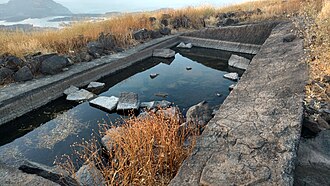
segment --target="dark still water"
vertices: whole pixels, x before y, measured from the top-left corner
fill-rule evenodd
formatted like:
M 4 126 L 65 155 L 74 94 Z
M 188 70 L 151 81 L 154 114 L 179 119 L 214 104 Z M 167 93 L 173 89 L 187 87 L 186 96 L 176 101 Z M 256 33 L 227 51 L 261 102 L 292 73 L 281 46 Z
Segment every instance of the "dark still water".
M 223 102 L 229 93 L 228 87 L 235 82 L 223 78 L 223 74 L 234 71 L 242 74 L 244 72 L 228 68 L 227 61 L 232 53 L 215 50 L 195 49 L 178 51 L 174 60 L 167 60 L 155 58 L 150 58 L 110 76 L 101 79 L 98 81 L 106 83 L 106 87 L 101 91 L 100 95 L 105 96 L 119 96 L 121 92 L 134 92 L 138 94 L 141 102 L 146 101 L 156 101 L 165 99 L 178 105 L 184 114 L 188 108 L 204 100 L 208 101 L 213 108 L 218 108 Z M 67 101 L 63 97 L 37 110 L 23 116 L 0 127 L 0 161 L 6 162 L 14 165 L 19 164 L 20 160 L 25 159 L 48 165 L 52 165 L 56 156 L 73 153 L 70 147 L 72 143 L 90 139 L 92 133 L 97 133 L 99 129 L 98 123 L 109 123 L 114 122 L 123 116 L 113 113 L 110 114 L 96 108 L 90 106 L 88 102 L 79 104 Z M 157 93 L 165 93 L 169 95 L 165 98 L 156 96 Z M 149 76 L 154 72 L 160 75 L 153 79 Z M 187 70 L 188 66 L 192 70 Z M 244 56 L 251 58 L 253 56 Z

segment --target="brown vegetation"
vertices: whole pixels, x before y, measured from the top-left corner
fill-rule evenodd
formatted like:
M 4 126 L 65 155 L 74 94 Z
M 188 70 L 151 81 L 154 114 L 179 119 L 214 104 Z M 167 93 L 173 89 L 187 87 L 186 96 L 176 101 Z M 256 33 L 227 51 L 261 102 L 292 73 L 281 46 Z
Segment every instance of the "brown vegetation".
M 81 161 L 89 164 L 92 163 L 100 170 L 106 181 L 107 185 L 167 185 L 175 175 L 183 161 L 190 153 L 194 143 L 194 136 L 185 129 L 181 129 L 179 121 L 174 117 L 170 118 L 161 113 L 159 114 L 150 113 L 147 117 L 138 118 L 134 117 L 127 120 L 124 124 L 119 127 L 114 127 L 110 130 L 106 130 L 105 135 L 111 138 L 107 145 L 113 148 L 109 151 L 103 150 L 103 155 L 101 157 L 96 140 L 86 142 L 81 145 L 76 145 L 77 151 L 77 155 L 80 157 Z M 73 175 L 75 168 L 74 162 L 68 156 L 65 163 L 59 164 Z M 190 134 L 190 145 L 184 144 Z

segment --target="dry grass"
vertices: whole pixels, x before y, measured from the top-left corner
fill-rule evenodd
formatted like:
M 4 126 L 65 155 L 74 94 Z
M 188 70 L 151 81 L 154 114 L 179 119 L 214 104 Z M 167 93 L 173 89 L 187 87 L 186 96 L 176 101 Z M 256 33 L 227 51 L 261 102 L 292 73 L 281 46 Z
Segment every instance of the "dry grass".
M 96 140 L 77 146 L 79 147 L 77 153 L 82 161 L 94 164 L 102 173 L 106 180 L 107 185 L 167 185 L 177 172 L 182 162 L 190 153 L 193 146 L 193 139 L 191 146 L 184 146 L 184 142 L 188 135 L 188 130 L 180 131 L 180 126 L 178 121 L 174 118 L 170 118 L 166 117 L 162 114 L 157 114 L 150 113 L 149 117 L 143 118 L 138 118 L 134 117 L 127 120 L 125 124 L 119 127 L 114 127 L 104 133 L 111 138 L 112 151 L 108 152 L 101 158 Z M 65 164 L 60 164 L 72 174 L 74 169 L 74 164 L 70 157 Z
M 209 6 L 191 7 L 175 10 L 164 11 L 155 13 L 148 12 L 139 14 L 128 14 L 112 18 L 106 21 L 94 22 L 80 22 L 61 30 L 53 30 L 33 32 L 29 32 L 15 31 L 17 32 L 0 31 L 0 55 L 4 53 L 9 53 L 18 56 L 39 52 L 57 52 L 63 54 L 69 54 L 74 51 L 76 52 L 84 49 L 88 41 L 96 40 L 98 36 L 101 32 L 114 34 L 117 45 L 124 48 L 131 45 L 136 44 L 131 35 L 132 31 L 143 28 L 151 29 L 152 27 L 156 28 L 160 25 L 151 25 L 148 19 L 151 15 L 159 19 L 164 15 L 162 14 L 170 14 L 172 18 L 178 17 L 187 16 L 191 22 L 192 28 L 199 28 L 203 27 L 203 20 L 211 17 L 215 18 L 219 13 L 230 12 L 235 12 L 239 10 L 246 11 L 252 11 L 260 8 L 264 13 L 259 15 L 254 15 L 248 18 L 242 16 L 242 20 L 253 21 L 272 19 L 280 19 L 284 18 L 288 15 L 294 14 L 300 7 L 300 0 L 293 0 L 285 2 L 281 0 L 272 0 L 270 1 L 254 1 L 221 8 L 217 8 Z
M 330 10 L 330 1 L 325 1 L 320 0 L 316 1 L 310 1 L 304 2 L 304 5 L 300 11 L 297 22 L 297 26 L 300 30 L 301 34 L 304 38 L 305 42 L 305 47 L 307 51 L 307 61 L 309 65 L 310 69 L 310 81 L 306 88 L 306 97 L 308 102 L 312 100 L 316 100 L 321 101 L 330 102 L 330 87 L 329 82 L 325 82 L 325 77 L 330 75 Z

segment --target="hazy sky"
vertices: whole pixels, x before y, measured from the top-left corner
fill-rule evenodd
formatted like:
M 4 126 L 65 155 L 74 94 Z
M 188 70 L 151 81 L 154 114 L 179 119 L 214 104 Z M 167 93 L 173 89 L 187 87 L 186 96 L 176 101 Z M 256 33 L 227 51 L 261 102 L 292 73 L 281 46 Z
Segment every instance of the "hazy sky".
M 131 11 L 152 10 L 162 8 L 176 8 L 188 6 L 196 6 L 206 4 L 211 4 L 217 6 L 227 5 L 244 1 L 247 0 L 139 0 L 141 1 L 135 0 L 54 0 L 59 3 L 60 3 L 68 8 L 75 13 L 101 13 L 113 11 Z M 0 0 L 0 3 L 4 3 L 8 2 L 8 0 Z

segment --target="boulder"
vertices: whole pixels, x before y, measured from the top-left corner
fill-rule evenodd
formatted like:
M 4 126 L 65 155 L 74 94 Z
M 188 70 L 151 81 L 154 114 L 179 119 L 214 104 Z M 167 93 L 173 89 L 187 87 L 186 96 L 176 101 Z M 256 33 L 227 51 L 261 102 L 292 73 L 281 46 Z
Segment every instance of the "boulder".
M 138 95 L 136 93 L 130 92 L 122 92 L 120 95 L 118 104 L 117 109 L 118 111 L 133 110 L 138 110 L 140 105 L 140 103 L 138 99 Z
M 171 33 L 171 29 L 167 27 L 166 27 L 159 29 L 160 34 L 163 35 L 170 35 Z
M 231 80 L 236 81 L 240 78 L 239 77 L 238 73 L 228 73 L 224 75 L 224 78 L 230 79 Z
M 150 38 L 150 34 L 152 34 L 146 29 L 143 29 L 135 31 L 133 33 L 133 38 L 136 40 L 144 40 Z
M 42 63 L 36 60 L 30 60 L 26 62 L 26 66 L 30 69 L 33 74 L 34 74 L 40 71 L 41 64 Z
M 287 34 L 285 37 L 284 35 L 283 42 L 291 42 L 295 40 L 296 38 L 296 36 L 295 35 L 291 33 L 292 34 Z
M 229 60 L 228 63 L 229 66 L 234 67 L 240 69 L 246 70 L 249 64 L 250 64 L 250 60 L 246 58 L 236 55 L 232 54 Z
M 41 73 L 49 75 L 53 75 L 62 71 L 62 69 L 66 67 L 69 63 L 68 59 L 66 57 L 62 56 L 59 56 L 55 55 L 57 56 L 53 56 L 49 58 L 48 58 L 41 62 Z
M 188 43 L 186 44 L 182 42 L 178 45 L 177 44 L 177 48 L 185 48 L 190 49 L 194 46 L 190 43 Z
M 87 86 L 87 90 L 89 90 L 102 89 L 105 85 L 105 83 L 96 82 L 92 82 L 88 84 L 90 85 Z
M 306 117 L 305 118 L 303 124 L 304 127 L 308 128 L 308 129 L 316 134 L 322 131 L 326 130 L 330 130 L 330 126 L 328 122 L 324 119 L 323 118 L 320 114 L 313 114 Z
M 191 124 L 195 127 L 198 128 L 202 128 L 206 126 L 208 122 L 212 119 L 212 110 L 209 106 L 209 104 L 205 101 L 203 101 L 189 108 L 186 114 L 186 121 L 190 126 Z
M 39 63 L 40 63 L 45 60 L 51 57 L 56 56 L 57 56 L 57 53 L 42 54 L 38 53 L 40 55 L 36 55 L 31 58 L 33 60 L 38 62 Z
M 24 62 L 19 58 L 15 56 L 10 56 L 6 58 L 5 61 L 5 67 L 15 71 L 20 70 L 18 69 L 24 65 Z
M 161 38 L 163 36 L 159 30 L 154 30 L 156 31 L 149 31 L 150 35 L 150 38 L 153 39 Z
M 297 161 L 295 170 L 295 174 L 294 185 L 325 185 L 329 185 L 330 181 L 330 142 L 330 130 L 326 130 L 319 133 L 317 137 L 309 139 L 302 139 L 299 144 Z
M 16 82 L 20 82 L 25 81 L 32 80 L 34 77 L 30 69 L 26 66 L 25 66 L 21 68 L 15 73 L 14 78 Z
M 155 49 L 153 52 L 153 57 L 169 58 L 171 58 L 175 56 L 175 51 L 174 51 L 170 49 Z
M 114 49 L 115 47 L 115 40 L 114 36 L 108 33 L 109 34 L 104 34 L 102 31 L 99 35 L 98 40 L 98 42 L 102 45 L 103 49 L 110 50 Z
M 117 105 L 119 100 L 119 98 L 112 96 L 110 97 L 100 96 L 94 99 L 89 102 L 91 106 L 93 106 L 99 108 L 108 112 L 112 112 L 112 111 L 116 110 Z
M 92 164 L 87 164 L 89 165 L 83 165 L 75 174 L 76 180 L 78 181 L 79 185 L 83 186 L 102 185 L 106 185 L 106 182 L 101 172 Z
M 74 92 L 66 96 L 68 97 L 66 99 L 69 101 L 79 101 L 77 102 L 88 100 L 94 97 L 94 94 L 84 89 L 81 89 L 81 90 Z
M 14 71 L 8 68 L 4 67 L 0 68 L 0 84 L 4 83 L 4 82 L 10 78 L 14 73 Z
M 64 94 L 67 95 L 68 95 L 75 92 L 79 91 L 79 88 L 71 85 L 70 87 L 64 90 Z
M 96 41 L 92 42 L 89 42 L 87 45 L 87 50 L 88 54 L 89 54 L 95 58 L 97 58 L 101 56 L 104 52 L 104 48 L 102 44 L 99 42 L 95 42 Z

